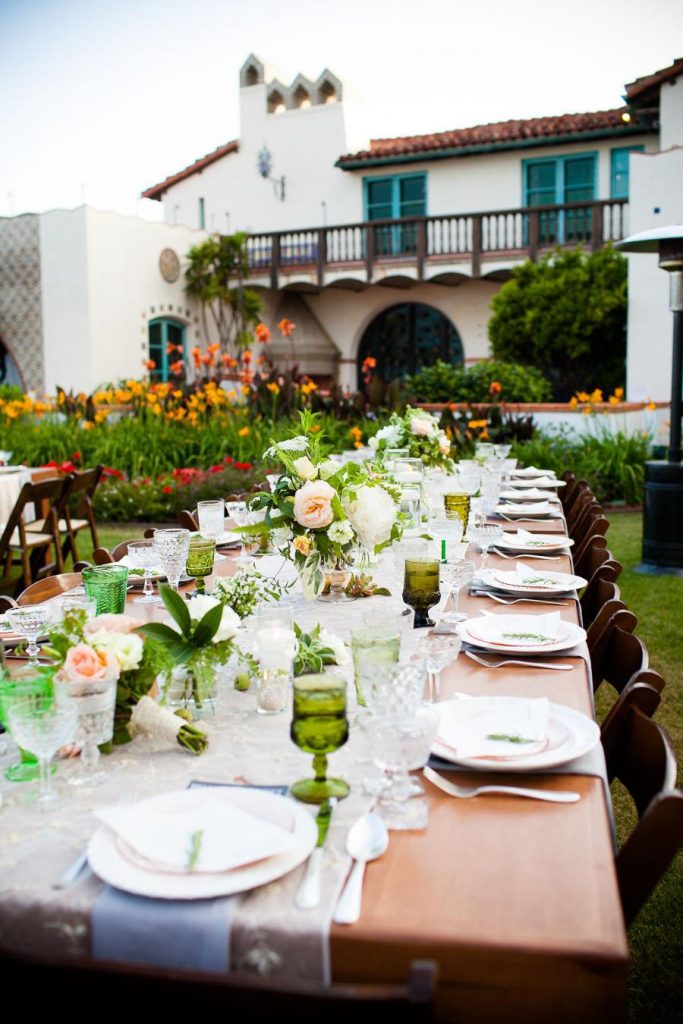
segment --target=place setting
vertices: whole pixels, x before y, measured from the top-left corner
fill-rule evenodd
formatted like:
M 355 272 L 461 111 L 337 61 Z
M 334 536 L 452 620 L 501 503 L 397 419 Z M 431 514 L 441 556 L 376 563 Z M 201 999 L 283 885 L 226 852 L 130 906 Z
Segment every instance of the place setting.
M 461 637 L 466 653 L 471 649 L 473 653 L 503 654 L 517 657 L 537 655 L 542 657 L 551 654 L 560 654 L 570 651 L 586 640 L 586 631 L 575 623 L 562 619 L 559 612 L 542 613 L 488 613 L 468 619 L 456 626 L 456 632 Z
M 501 549 L 506 552 L 530 554 L 541 552 L 559 552 L 567 555 L 575 542 L 572 538 L 558 534 L 552 534 L 532 533 L 519 527 L 515 532 L 511 531 L 504 531 L 501 539 L 498 540 L 492 550 Z
M 542 568 L 528 566 L 518 560 L 513 570 L 507 571 L 499 568 L 487 567 L 480 568 L 476 575 L 476 586 L 481 589 L 482 585 L 494 591 L 517 595 L 576 597 L 576 592 L 587 585 L 587 580 L 574 574 L 547 570 Z

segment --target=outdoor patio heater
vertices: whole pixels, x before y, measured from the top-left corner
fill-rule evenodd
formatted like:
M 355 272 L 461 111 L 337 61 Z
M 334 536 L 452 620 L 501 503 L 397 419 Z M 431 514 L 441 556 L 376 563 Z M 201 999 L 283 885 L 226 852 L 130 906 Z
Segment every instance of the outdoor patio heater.
M 670 308 L 673 313 L 673 340 L 670 432 L 667 461 L 648 461 L 645 468 L 645 479 L 642 563 L 637 570 L 643 572 L 683 575 L 683 473 L 681 439 L 682 398 L 683 382 L 683 223 L 644 231 L 626 238 L 614 246 L 622 251 L 636 253 L 658 253 L 660 267 L 670 273 Z

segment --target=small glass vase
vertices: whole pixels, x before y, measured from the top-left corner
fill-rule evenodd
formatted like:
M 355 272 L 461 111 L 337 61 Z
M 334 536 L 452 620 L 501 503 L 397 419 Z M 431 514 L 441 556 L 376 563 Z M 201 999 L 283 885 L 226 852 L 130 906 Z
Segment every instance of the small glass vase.
M 323 590 L 316 598 L 320 601 L 330 603 L 335 603 L 351 601 L 355 598 L 345 592 L 352 576 L 352 570 L 348 567 L 336 567 L 325 570 L 325 582 Z
M 212 669 L 201 671 L 184 666 L 175 666 L 162 692 L 162 699 L 171 709 L 184 708 L 191 712 L 193 718 L 201 718 L 208 714 L 215 714 L 215 708 L 214 703 L 217 697 L 218 684 L 216 671 Z

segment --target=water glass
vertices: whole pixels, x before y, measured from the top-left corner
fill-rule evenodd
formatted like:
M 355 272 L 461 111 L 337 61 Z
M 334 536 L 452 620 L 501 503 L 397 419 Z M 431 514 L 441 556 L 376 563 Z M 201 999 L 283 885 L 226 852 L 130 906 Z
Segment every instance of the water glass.
M 225 503 L 228 515 L 238 528 L 252 524 L 254 520 L 252 515 L 244 501 L 229 501 Z M 247 547 L 247 539 L 246 535 L 241 533 L 241 542 L 242 545 L 240 554 L 235 561 L 240 564 L 251 564 L 253 560 L 248 554 Z
M 72 705 L 77 712 L 77 724 L 74 741 L 82 746 L 80 757 L 81 770 L 69 778 L 70 785 L 97 785 L 107 777 L 107 773 L 98 767 L 100 756 L 99 745 L 109 742 L 113 736 L 115 707 L 118 675 L 113 675 L 108 678 L 100 680 L 93 679 L 71 683 L 55 678 L 55 694 L 58 703 Z
M 313 755 L 315 778 L 298 781 L 291 786 L 292 795 L 303 802 L 319 804 L 331 797 L 342 798 L 348 795 L 349 785 L 343 779 L 327 777 L 327 754 L 336 751 L 347 742 L 349 732 L 346 711 L 346 681 L 341 677 L 330 674 L 303 675 L 294 680 L 293 717 L 290 734 L 292 740 L 300 749 Z
M 127 558 L 133 568 L 144 570 L 144 580 L 143 593 L 133 599 L 135 603 L 161 603 L 161 598 L 154 594 L 152 579 L 153 572 L 157 565 L 158 559 L 152 540 L 130 541 L 127 547 Z
M 482 510 L 485 515 L 491 515 L 495 512 L 499 499 L 501 484 L 501 479 L 499 475 L 484 473 L 482 477 L 481 492 L 481 506 Z
M 55 669 L 47 666 L 33 666 L 29 664 L 22 667 L 10 677 L 0 675 L 0 719 L 5 727 L 10 731 L 9 711 L 15 701 L 34 696 L 51 697 L 53 690 L 53 677 Z M 4 774 L 7 780 L 13 782 L 30 781 L 39 777 L 38 758 L 19 744 L 20 761 L 13 763 L 6 768 Z
M 167 530 L 155 530 L 153 541 L 156 559 L 173 590 L 177 591 L 180 579 L 186 566 L 190 542 L 190 531 L 182 529 L 169 529 Z
M 224 502 L 221 500 L 198 501 L 197 508 L 199 531 L 202 537 L 212 539 L 217 543 L 221 538 L 225 529 L 224 519 L 225 511 Z
M 439 560 L 428 555 L 422 558 L 406 559 L 405 566 L 403 601 L 415 610 L 415 628 L 435 625 L 434 621 L 428 615 L 429 609 L 438 603 L 441 596 L 439 586 L 439 573 L 440 565 Z
M 358 704 L 366 707 L 365 683 L 372 678 L 379 667 L 388 665 L 392 666 L 398 661 L 401 638 L 401 627 L 397 621 L 389 621 L 383 624 L 371 624 L 353 629 L 351 635 L 351 643 L 354 672 L 354 681 Z
M 60 603 L 62 618 L 73 611 L 84 611 L 86 615 L 86 619 L 92 619 L 97 613 L 97 603 L 95 598 L 91 598 L 82 594 L 66 594 L 61 598 Z
M 429 684 L 429 701 L 434 704 L 440 700 L 439 681 L 441 671 L 449 665 L 456 658 L 460 651 L 462 642 L 459 636 L 431 632 L 421 639 L 420 648 L 425 657 Z
M 421 486 L 423 481 L 424 471 L 424 466 L 420 458 L 400 457 L 394 460 L 393 469 L 393 475 L 396 482 L 404 486 Z
M 485 523 L 474 526 L 469 532 L 470 540 L 479 546 L 482 556 L 480 564 L 480 568 L 485 568 L 487 563 L 489 547 L 498 543 L 503 539 L 504 532 L 502 526 L 495 524 L 490 524 Z
M 203 594 L 205 590 L 205 577 L 212 574 L 216 549 L 216 539 L 207 537 L 200 534 L 191 534 L 185 570 L 187 575 L 196 579 L 196 591 Z M 222 508 L 221 510 L 221 524 L 222 522 Z
M 49 809 L 57 800 L 51 788 L 50 760 L 61 746 L 73 740 L 77 726 L 77 712 L 73 702 L 63 703 L 54 702 L 52 696 L 34 694 L 24 696 L 12 702 L 9 711 L 9 722 L 11 731 L 18 745 L 30 749 L 39 758 L 40 778 L 40 787 L 38 801 L 41 808 Z
M 433 708 L 425 705 L 406 713 L 372 716 L 366 726 L 374 763 L 388 774 L 387 784 L 380 790 L 378 809 L 388 828 L 393 830 L 424 829 L 428 823 L 428 803 L 422 786 L 409 772 L 422 769 L 428 760 L 438 728 L 439 716 Z
M 394 662 L 376 662 L 371 657 L 372 649 L 362 652 L 361 667 L 363 689 L 369 709 L 378 714 L 407 712 L 419 706 L 423 698 L 427 668 L 426 660 L 421 650 L 403 650 Z
M 91 566 L 83 569 L 83 582 L 86 594 L 97 601 L 97 615 L 110 613 L 117 614 L 123 614 L 125 609 L 128 577 L 128 568 L 119 564 L 109 564 L 111 565 Z
M 493 452 L 496 459 L 506 460 L 512 448 L 512 444 L 503 444 L 499 443 L 493 445 Z
M 442 614 L 442 621 L 452 624 L 465 620 L 468 616 L 458 611 L 458 602 L 461 589 L 472 580 L 475 570 L 475 563 L 471 560 L 456 558 L 449 558 L 441 564 L 441 578 L 449 593 L 452 606 L 449 610 L 447 601 Z
M 27 652 L 30 664 L 38 664 L 38 656 L 40 652 L 40 646 L 37 642 L 38 638 L 45 633 L 48 625 L 52 620 L 52 608 L 46 604 L 36 604 L 7 609 L 5 616 L 13 631 L 28 641 Z
M 409 457 L 409 448 L 387 448 L 384 457 L 384 467 L 389 472 L 393 472 L 396 464 L 397 460 L 401 460 Z

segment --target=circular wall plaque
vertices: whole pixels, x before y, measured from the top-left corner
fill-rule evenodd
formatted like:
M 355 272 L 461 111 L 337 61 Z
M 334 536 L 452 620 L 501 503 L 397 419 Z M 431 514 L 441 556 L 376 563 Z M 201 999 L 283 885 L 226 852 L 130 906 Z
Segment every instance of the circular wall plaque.
M 175 251 L 169 247 L 162 250 L 159 259 L 159 266 L 162 277 L 169 283 L 173 283 L 178 279 L 180 272 L 180 261 Z

